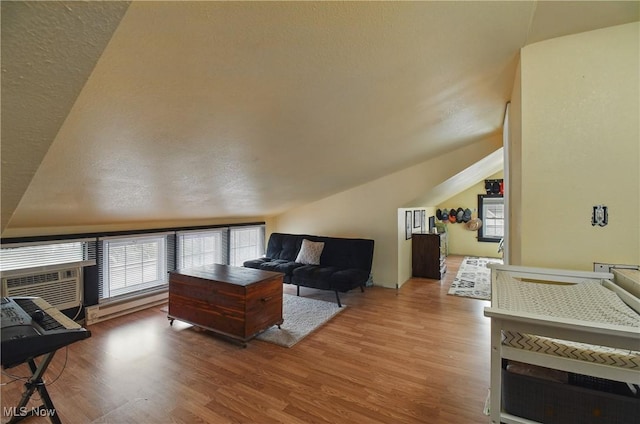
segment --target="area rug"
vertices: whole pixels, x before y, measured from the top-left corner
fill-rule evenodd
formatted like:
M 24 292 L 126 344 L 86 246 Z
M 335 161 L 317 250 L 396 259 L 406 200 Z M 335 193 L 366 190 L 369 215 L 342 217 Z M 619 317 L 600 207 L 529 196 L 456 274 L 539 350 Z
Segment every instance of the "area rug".
M 448 294 L 451 295 L 487 300 L 491 300 L 491 275 L 490 270 L 487 265 L 493 263 L 503 264 L 503 260 L 495 258 L 473 257 L 468 256 L 463 259 Z
M 291 347 L 323 325 L 336 315 L 345 309 L 346 305 L 341 308 L 334 302 L 329 302 L 308 298 L 291 295 L 285 293 L 283 296 L 283 317 L 284 321 L 279 330 L 277 326 L 271 327 L 256 337 L 256 339 L 276 344 L 285 347 Z

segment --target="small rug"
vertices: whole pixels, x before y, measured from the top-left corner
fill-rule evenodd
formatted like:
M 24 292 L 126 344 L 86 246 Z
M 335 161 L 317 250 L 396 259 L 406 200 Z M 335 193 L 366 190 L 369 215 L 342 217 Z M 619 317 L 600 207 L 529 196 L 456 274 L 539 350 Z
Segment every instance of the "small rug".
M 466 256 L 463 260 L 459 268 L 448 294 L 451 295 L 487 300 L 491 300 L 491 276 L 490 269 L 486 266 L 491 263 L 503 264 L 503 259 Z
M 279 330 L 277 326 L 271 327 L 256 337 L 256 339 L 276 344 L 285 347 L 291 347 L 345 309 L 346 305 L 341 308 L 334 302 L 329 302 L 287 294 L 283 294 L 283 317 L 284 321 Z

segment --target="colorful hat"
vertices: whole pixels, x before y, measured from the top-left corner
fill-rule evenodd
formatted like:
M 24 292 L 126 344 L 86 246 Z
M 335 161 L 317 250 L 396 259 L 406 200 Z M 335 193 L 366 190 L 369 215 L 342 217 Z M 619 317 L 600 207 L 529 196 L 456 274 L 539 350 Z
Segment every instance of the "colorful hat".
M 469 222 L 471 220 L 472 212 L 469 208 L 466 208 L 464 211 L 462 221 L 465 223 Z
M 456 222 L 458 223 L 462 223 L 463 221 L 464 210 L 463 209 L 459 207 L 456 212 Z
M 436 212 L 436 217 L 438 220 L 442 220 L 442 213 L 441 209 L 437 209 Z
M 449 219 L 449 213 L 448 209 L 443 209 L 442 212 L 442 216 L 441 220 L 444 221 L 448 221 Z
M 456 209 L 451 209 L 449 213 L 449 222 L 451 223 L 455 223 L 456 221 Z

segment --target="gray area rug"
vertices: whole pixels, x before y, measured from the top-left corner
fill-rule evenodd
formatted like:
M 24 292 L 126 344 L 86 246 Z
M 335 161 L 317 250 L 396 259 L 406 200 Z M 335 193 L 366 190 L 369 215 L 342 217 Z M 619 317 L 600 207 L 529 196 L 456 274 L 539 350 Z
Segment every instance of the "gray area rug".
M 474 257 L 467 256 L 463 260 L 460 266 L 457 274 L 448 293 L 450 295 L 480 299 L 485 300 L 491 300 L 491 278 L 490 269 L 486 266 L 491 263 L 504 263 L 501 259 L 494 258 Z
M 291 347 L 345 309 L 346 305 L 341 308 L 334 302 L 329 302 L 291 295 L 287 294 L 283 294 L 283 317 L 284 321 L 279 330 L 277 326 L 271 327 L 256 337 L 256 339 L 276 344 L 285 347 Z

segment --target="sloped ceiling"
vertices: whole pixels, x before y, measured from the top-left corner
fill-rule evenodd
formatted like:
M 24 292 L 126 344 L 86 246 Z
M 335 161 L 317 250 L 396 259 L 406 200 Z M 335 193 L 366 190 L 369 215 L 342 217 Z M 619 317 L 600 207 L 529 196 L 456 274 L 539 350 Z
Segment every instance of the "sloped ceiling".
M 57 3 L 39 2 L 1 2 L 1 164 L 1 204 L 0 215 L 3 231 L 35 174 L 95 65 L 128 7 L 128 2 Z
M 519 49 L 529 42 L 638 20 L 638 2 L 184 2 L 2 2 L 2 230 L 17 228 L 96 225 L 119 223 L 272 215 L 394 172 L 499 132 L 512 87 Z

